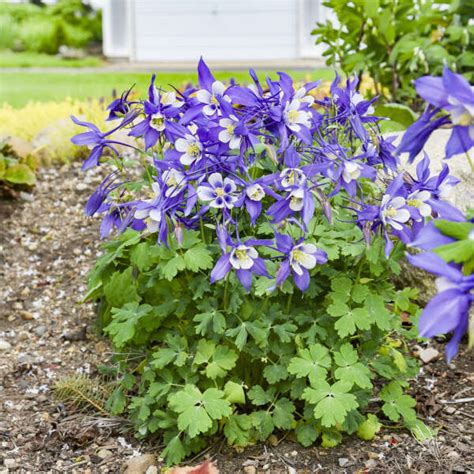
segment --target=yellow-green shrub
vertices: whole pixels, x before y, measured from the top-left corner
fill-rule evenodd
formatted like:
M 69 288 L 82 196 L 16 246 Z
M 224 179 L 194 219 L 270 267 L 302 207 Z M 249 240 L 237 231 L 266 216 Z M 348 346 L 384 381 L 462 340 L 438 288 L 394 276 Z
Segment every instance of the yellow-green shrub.
M 0 136 L 11 136 L 21 138 L 33 144 L 34 154 L 40 158 L 43 164 L 55 162 L 68 162 L 77 158 L 83 157 L 83 150 L 79 149 L 70 142 L 70 138 L 81 131 L 81 127 L 77 126 L 70 120 L 70 116 L 74 115 L 92 123 L 103 126 L 106 115 L 104 104 L 98 100 L 81 101 L 71 99 L 67 99 L 60 102 L 49 102 L 43 103 L 33 102 L 20 109 L 16 109 L 7 104 L 0 107 Z

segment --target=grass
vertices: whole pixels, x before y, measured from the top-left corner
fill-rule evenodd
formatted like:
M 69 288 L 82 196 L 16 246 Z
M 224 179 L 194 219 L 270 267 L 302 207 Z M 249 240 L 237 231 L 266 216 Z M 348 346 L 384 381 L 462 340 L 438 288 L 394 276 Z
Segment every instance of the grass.
M 0 67 L 19 67 L 23 68 L 32 67 L 94 67 L 102 65 L 103 61 L 99 57 L 90 56 L 80 59 L 64 59 L 58 56 L 41 53 L 27 52 L 13 52 L 9 50 L 0 50 Z
M 31 72 L 2 72 L 0 78 L 0 104 L 7 103 L 15 107 L 21 107 L 32 101 L 57 101 L 67 98 L 75 98 L 80 99 L 104 97 L 108 99 L 112 94 L 113 88 L 119 93 L 135 84 L 140 97 L 146 96 L 150 78 L 150 73 L 81 72 L 72 70 L 66 73 L 52 72 L 37 73 Z M 187 82 L 197 83 L 197 72 L 166 72 L 157 74 L 156 85 L 169 89 L 169 84 L 179 87 Z M 296 80 L 332 79 L 334 75 L 333 71 L 326 69 L 319 69 L 312 72 L 304 71 L 288 71 Z M 233 78 L 239 82 L 249 82 L 249 74 L 244 71 L 215 72 L 216 78 L 223 81 Z M 263 71 L 258 74 L 262 78 L 268 73 L 275 77 L 275 71 Z

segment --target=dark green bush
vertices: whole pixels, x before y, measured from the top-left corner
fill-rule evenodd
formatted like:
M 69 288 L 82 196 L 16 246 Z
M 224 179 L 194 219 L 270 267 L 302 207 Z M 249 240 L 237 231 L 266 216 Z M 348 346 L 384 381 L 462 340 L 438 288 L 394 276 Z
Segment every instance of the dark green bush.
M 426 74 L 439 75 L 446 64 L 458 72 L 463 73 L 471 81 L 474 77 L 474 25 L 468 23 L 474 12 L 472 0 L 427 0 L 422 2 L 418 0 L 354 0 L 350 2 L 343 0 L 327 0 L 323 4 L 332 9 L 338 20 L 338 25 L 330 21 L 319 23 L 313 32 L 317 43 L 329 46 L 324 54 L 328 65 L 339 65 L 346 74 L 368 72 L 376 82 L 376 93 L 390 95 L 392 100 L 417 106 L 412 80 Z
M 93 10 L 80 0 L 61 0 L 56 4 L 43 7 L 29 4 L 2 4 L 2 13 L 0 17 L 0 48 L 22 50 L 41 53 L 56 54 L 61 45 L 79 48 L 87 47 L 91 42 L 100 42 L 102 38 L 101 23 L 101 13 Z

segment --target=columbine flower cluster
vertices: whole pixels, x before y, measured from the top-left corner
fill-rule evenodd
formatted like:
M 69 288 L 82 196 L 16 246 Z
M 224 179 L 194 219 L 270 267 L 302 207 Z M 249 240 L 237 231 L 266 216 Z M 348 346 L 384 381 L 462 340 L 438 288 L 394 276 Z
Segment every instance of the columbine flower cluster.
M 357 80 L 347 80 L 344 85 L 337 76 L 330 88 L 330 96 L 317 101 L 311 93 L 319 84 L 313 81 L 297 88 L 288 74 L 279 73 L 279 80 L 267 79 L 264 85 L 251 70 L 252 85 L 226 85 L 216 79 L 201 59 L 198 68 L 199 87 L 179 91 L 165 92 L 156 87 L 153 76 L 146 101 L 129 101 L 130 90 L 109 106 L 109 120 L 122 120 L 118 126 L 105 134 L 92 125 L 75 120 L 91 130 L 73 138 L 74 143 L 89 145 L 93 150 L 83 167 L 99 165 L 106 151 L 118 168 L 105 179 L 90 199 L 87 208 L 87 214 L 104 213 L 101 235 L 106 237 L 115 226 L 120 232 L 129 227 L 148 233 L 156 233 L 158 243 L 166 245 L 173 235 L 179 240 L 185 229 L 201 230 L 204 241 L 209 243 L 209 232 L 214 234 L 213 243 L 218 243 L 221 253 L 211 273 L 212 283 L 225 278 L 233 271 L 248 291 L 254 275 L 273 278 L 275 289 L 290 278 L 302 292 L 309 287 L 311 270 L 326 262 L 328 257 L 315 240 L 312 224 L 316 215 L 323 215 L 330 221 L 338 216 L 333 202 L 352 210 L 354 221 L 363 231 L 368 242 L 375 232 L 383 234 L 387 241 L 386 252 L 390 253 L 394 237 L 408 243 L 415 238 L 427 218 L 434 216 L 457 220 L 465 219 L 460 212 L 442 200 L 443 196 L 457 181 L 449 175 L 447 166 L 436 177 L 430 174 L 428 157 L 421 161 L 414 176 L 397 173 L 398 161 L 392 139 L 380 136 L 371 100 L 364 100 L 357 91 Z M 112 135 L 121 128 L 137 139 L 136 149 L 146 161 L 144 180 L 131 186 Z M 386 188 L 385 194 L 373 191 Z M 377 188 L 370 184 L 380 182 Z

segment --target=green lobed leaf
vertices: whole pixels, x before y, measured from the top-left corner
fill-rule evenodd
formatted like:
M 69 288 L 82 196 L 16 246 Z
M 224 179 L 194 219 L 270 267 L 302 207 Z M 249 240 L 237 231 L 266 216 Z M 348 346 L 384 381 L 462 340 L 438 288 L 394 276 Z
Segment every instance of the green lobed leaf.
M 187 432 L 192 439 L 199 434 L 207 432 L 212 426 L 212 421 L 217 420 L 229 416 L 232 412 L 229 402 L 224 399 L 224 393 L 218 389 L 210 388 L 203 393 L 194 385 L 186 385 L 183 390 L 177 392 L 169 397 L 169 405 L 175 412 L 179 413 L 178 420 L 178 428 Z
M 358 356 L 357 351 L 353 348 L 351 344 L 347 343 L 340 347 L 339 351 L 334 354 L 334 360 L 339 367 L 335 370 L 335 377 L 339 380 L 344 380 L 352 385 L 356 385 L 362 388 L 371 388 L 372 386 L 370 375 L 371 375 L 369 368 L 358 362 Z
M 325 347 L 319 344 L 313 344 L 308 347 L 308 349 L 303 349 L 299 351 L 299 356 L 291 359 L 288 368 L 288 372 L 298 377 L 308 377 L 312 385 L 316 386 L 320 381 L 326 379 L 327 371 L 331 364 L 331 358 L 329 354 L 329 350 Z
M 322 426 L 329 427 L 334 426 L 339 423 L 343 423 L 348 412 L 355 409 L 359 406 L 355 396 L 348 392 L 353 388 L 351 384 L 343 381 L 339 381 L 330 386 L 324 379 L 318 383 L 317 388 L 307 387 L 303 394 L 303 399 L 315 405 L 314 412 L 315 419 L 321 419 Z

